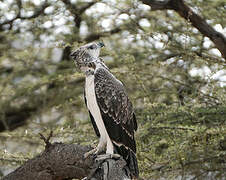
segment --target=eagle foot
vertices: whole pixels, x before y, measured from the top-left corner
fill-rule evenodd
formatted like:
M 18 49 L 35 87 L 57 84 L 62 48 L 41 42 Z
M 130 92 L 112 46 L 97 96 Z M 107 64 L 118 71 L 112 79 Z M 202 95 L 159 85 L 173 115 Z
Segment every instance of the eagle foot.
M 95 148 L 85 153 L 84 156 L 85 160 L 87 158 L 91 155 L 96 155 L 97 149 L 98 148 Z
M 121 156 L 118 154 L 100 154 L 102 155 L 97 155 L 97 158 L 95 160 L 96 162 L 103 161 L 107 159 L 116 159 L 116 160 L 120 158 Z

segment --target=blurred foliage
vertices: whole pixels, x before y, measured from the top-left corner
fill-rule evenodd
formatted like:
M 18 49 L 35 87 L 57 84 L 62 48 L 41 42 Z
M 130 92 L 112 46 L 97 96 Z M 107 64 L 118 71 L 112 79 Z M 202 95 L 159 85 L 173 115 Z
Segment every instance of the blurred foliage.
M 75 67 L 69 56 L 71 50 L 85 43 L 96 40 L 103 40 L 106 46 L 101 55 L 111 70 L 125 85 L 136 112 L 139 128 L 136 136 L 138 148 L 138 157 L 141 177 L 145 179 L 172 179 L 179 178 L 203 179 L 207 177 L 214 179 L 221 179 L 225 176 L 226 158 L 226 100 L 225 73 L 225 61 L 217 54 L 213 43 L 208 40 L 175 12 L 170 10 L 164 11 L 150 11 L 150 7 L 144 5 L 138 1 L 123 0 L 99 1 L 61 0 L 19 0 L 15 1 L 3 0 L 0 4 L 0 117 L 1 121 L 0 146 L 0 175 L 5 175 L 29 159 L 41 152 L 44 148 L 44 144 L 40 139 L 38 133 L 47 133 L 54 129 L 54 141 L 61 141 L 66 143 L 95 144 L 97 140 L 88 117 L 83 98 L 84 77 Z M 205 1 L 186 0 L 187 4 L 207 20 L 211 26 L 224 29 L 226 22 L 225 0 Z

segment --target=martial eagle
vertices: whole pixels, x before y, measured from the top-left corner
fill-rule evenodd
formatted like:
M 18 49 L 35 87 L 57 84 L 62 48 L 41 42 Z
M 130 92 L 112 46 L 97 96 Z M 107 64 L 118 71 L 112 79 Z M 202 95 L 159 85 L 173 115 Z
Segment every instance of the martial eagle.
M 123 85 L 110 71 L 103 61 L 99 56 L 100 50 L 104 45 L 102 42 L 97 43 L 93 42 L 80 47 L 71 54 L 72 57 L 77 65 L 85 74 L 85 90 L 84 92 L 85 100 L 89 113 L 92 124 L 96 134 L 99 138 L 99 142 L 96 148 L 87 153 L 86 156 L 93 154 L 97 155 L 102 152 L 106 149 L 106 154 L 120 154 L 126 161 L 131 173 L 133 177 L 138 177 L 139 172 L 138 167 L 136 156 L 136 143 L 134 137 L 134 133 L 137 129 L 137 123 L 132 104 L 128 97 L 125 89 Z

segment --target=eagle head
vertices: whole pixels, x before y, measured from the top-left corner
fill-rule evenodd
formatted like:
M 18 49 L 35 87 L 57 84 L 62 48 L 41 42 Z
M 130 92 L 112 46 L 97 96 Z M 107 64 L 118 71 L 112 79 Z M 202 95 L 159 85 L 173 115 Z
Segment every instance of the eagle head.
M 100 50 L 104 45 L 104 43 L 100 42 L 94 42 L 87 44 L 80 47 L 71 53 L 71 56 L 72 58 L 81 70 L 82 67 L 88 67 L 92 66 L 92 62 L 97 61 L 99 58 Z

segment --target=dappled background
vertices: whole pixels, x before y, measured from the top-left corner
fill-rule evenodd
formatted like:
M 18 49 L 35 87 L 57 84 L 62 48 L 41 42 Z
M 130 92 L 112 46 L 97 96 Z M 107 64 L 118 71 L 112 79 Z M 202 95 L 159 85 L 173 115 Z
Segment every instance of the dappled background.
M 157 179 L 161 177 L 168 179 L 181 178 L 201 179 L 209 177 L 213 179 L 225 177 L 226 161 L 226 85 L 226 64 L 219 51 L 209 38 L 205 37 L 188 21 L 182 18 L 174 10 L 151 11 L 149 5 L 144 5 L 141 1 L 125 0 L 102 0 L 98 1 L 66 0 L 1 0 L 0 5 L 0 177 L 9 173 L 29 159 L 40 153 L 44 148 L 44 144 L 40 139 L 38 133 L 48 134 L 51 130 L 55 131 L 53 141 L 60 141 L 66 143 L 90 144 L 95 145 L 97 139 L 90 123 L 84 103 L 83 95 L 84 77 L 76 68 L 69 56 L 70 52 L 81 45 L 93 41 L 102 41 L 106 44 L 101 55 L 114 75 L 124 83 L 135 110 L 139 128 L 136 136 L 138 149 L 137 156 L 139 161 L 140 175 L 145 179 Z M 224 0 L 207 1 L 185 0 L 186 4 L 205 19 L 215 29 L 222 34 L 226 34 L 226 4 Z

